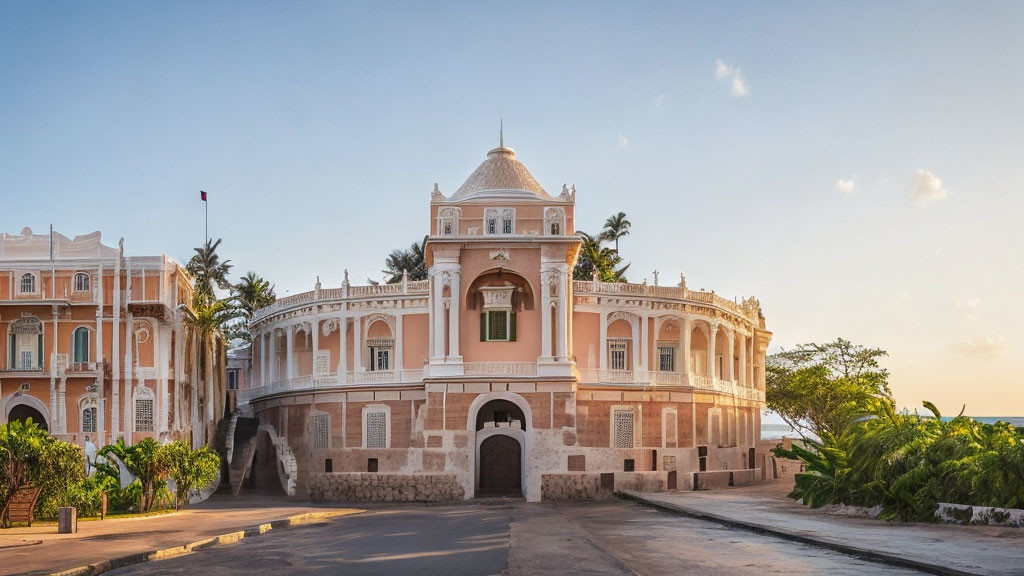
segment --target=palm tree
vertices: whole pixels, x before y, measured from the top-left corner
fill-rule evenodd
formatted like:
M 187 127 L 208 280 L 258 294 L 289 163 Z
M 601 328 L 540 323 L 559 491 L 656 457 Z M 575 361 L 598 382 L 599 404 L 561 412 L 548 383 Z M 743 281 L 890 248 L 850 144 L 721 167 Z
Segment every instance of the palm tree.
M 580 255 L 573 273 L 574 280 L 591 280 L 596 269 L 598 281 L 607 282 L 625 282 L 625 272 L 629 268 L 629 264 L 619 267 L 622 263 L 622 259 L 618 252 L 603 245 L 605 240 L 601 235 L 593 236 L 581 231 L 582 245 Z
M 421 243 L 413 243 L 408 250 L 396 249 L 389 254 L 385 262 L 386 269 L 381 272 L 389 276 L 384 281 L 389 284 L 402 281 L 403 272 L 407 271 L 409 280 L 427 280 L 425 249 L 427 238 L 425 235 Z
M 226 277 L 232 267 L 229 260 L 221 261 L 216 251 L 222 240 L 220 239 L 214 242 L 208 239 L 203 246 L 194 248 L 195 254 L 187 264 L 186 269 L 194 278 L 197 291 L 213 294 L 213 288 L 227 289 L 232 286 Z
M 254 272 L 250 271 L 238 282 L 232 286 L 233 298 L 243 318 L 248 322 L 255 310 L 267 306 L 276 300 L 275 287 Z
M 186 322 L 197 352 L 200 366 L 201 380 L 205 381 L 204 392 L 206 412 L 202 417 L 207 426 L 207 438 L 212 438 L 212 428 L 216 426 L 219 415 L 223 414 L 223 405 L 226 393 L 225 384 L 219 377 L 215 384 L 214 373 L 214 365 L 221 356 L 226 347 L 224 327 L 239 317 L 240 313 L 229 300 L 216 298 L 212 293 L 195 290 Z M 193 394 L 199 393 L 194 387 Z
M 606 219 L 605 224 L 600 236 L 604 239 L 615 242 L 615 251 L 619 253 L 619 239 L 630 234 L 631 223 L 627 218 L 625 212 L 620 212 Z

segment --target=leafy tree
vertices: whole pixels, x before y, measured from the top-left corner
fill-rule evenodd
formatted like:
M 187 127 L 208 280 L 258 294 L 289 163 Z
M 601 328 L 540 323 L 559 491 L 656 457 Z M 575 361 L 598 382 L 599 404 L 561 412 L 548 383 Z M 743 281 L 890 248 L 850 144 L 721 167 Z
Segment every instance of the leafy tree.
M 194 279 L 196 291 L 212 295 L 215 287 L 224 290 L 229 289 L 231 285 L 227 277 L 232 266 L 229 259 L 222 262 L 216 251 L 222 240 L 212 241 L 208 238 L 203 246 L 193 249 L 196 253 L 187 264 L 186 269 Z
M 48 433 L 29 418 L 22 422 L 16 420 L 0 427 L 0 510 L 6 507 L 9 499 L 17 489 L 38 480 L 41 459 L 47 446 L 52 440 Z
M 623 260 L 617 251 L 603 245 L 605 240 L 601 235 L 592 236 L 584 232 L 580 232 L 582 243 L 580 255 L 573 272 L 574 280 L 592 280 L 596 269 L 598 280 L 604 282 L 626 282 L 625 273 L 630 264 L 621 265 Z
M 906 520 L 933 521 L 939 501 L 975 506 L 1017 508 L 1024 505 L 1024 436 L 1007 423 L 984 424 L 962 415 L 945 422 L 934 404 L 923 402 L 931 416 L 895 412 L 886 399 L 876 399 L 870 403 L 870 410 L 852 423 L 838 436 L 824 431 L 821 442 L 807 440 L 809 450 L 794 445 L 791 450 L 775 449 L 778 456 L 804 460 L 807 472 L 797 475 L 795 486 L 790 496 L 812 507 L 834 504 L 882 506 L 882 518 Z
M 177 506 L 187 506 L 190 491 L 203 488 L 216 480 L 220 469 L 220 457 L 206 446 L 194 450 L 185 442 L 178 441 L 167 445 L 163 448 L 168 466 L 169 477 L 174 480 L 176 486 Z
M 36 510 L 39 516 L 49 518 L 56 517 L 58 507 L 72 506 L 79 508 L 88 508 L 87 500 L 88 496 L 85 489 L 86 479 L 84 462 L 85 458 L 84 452 L 78 446 L 58 440 L 51 440 L 45 444 L 41 452 L 36 483 L 42 489 Z
M 404 270 L 408 272 L 409 280 L 427 280 L 426 256 L 426 244 L 428 237 L 424 236 L 422 242 L 411 244 L 408 250 L 397 249 L 392 251 L 385 260 L 386 269 L 382 271 L 386 276 L 385 283 L 391 284 L 401 282 Z
M 603 240 L 614 241 L 615 245 L 615 252 L 619 253 L 619 239 L 630 234 L 631 223 L 627 218 L 625 212 L 620 212 L 606 219 L 600 238 Z
M 117 444 L 106 446 L 98 453 L 103 456 L 113 455 L 118 457 L 129 471 L 136 479 L 140 487 L 139 510 L 145 512 L 151 510 L 160 496 L 166 494 L 166 481 L 168 474 L 169 466 L 167 457 L 159 443 L 151 438 L 147 438 L 134 445 L 126 447 L 122 440 Z
M 851 423 L 871 408 L 874 399 L 880 398 L 892 406 L 891 393 L 887 383 L 889 372 L 880 366 L 879 359 L 887 355 L 884 350 L 867 348 L 841 338 L 825 344 L 803 344 L 794 349 L 771 355 L 766 361 L 766 407 L 775 412 L 788 424 L 806 439 L 809 434 L 821 435 L 827 433 L 837 436 Z

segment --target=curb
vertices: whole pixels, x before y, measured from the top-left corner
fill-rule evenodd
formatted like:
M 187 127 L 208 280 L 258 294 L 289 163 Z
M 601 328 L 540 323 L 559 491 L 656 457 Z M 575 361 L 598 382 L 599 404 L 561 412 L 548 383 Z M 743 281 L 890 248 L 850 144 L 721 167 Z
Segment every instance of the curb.
M 985 574 L 960 570 L 946 566 L 938 565 L 868 549 L 861 548 L 810 536 L 804 533 L 777 527 L 749 522 L 705 512 L 674 504 L 652 500 L 632 492 L 618 492 L 619 497 L 671 513 L 717 523 L 736 528 L 777 537 L 821 548 L 827 549 L 874 562 L 903 568 L 907 568 L 941 576 L 986 576 Z
M 56 572 L 49 573 L 49 576 L 93 576 L 124 567 L 147 562 L 167 559 L 219 545 L 236 543 L 247 537 L 258 536 L 275 529 L 280 529 L 333 518 L 362 513 L 366 510 L 351 509 L 342 511 L 316 512 L 305 513 L 257 525 L 252 527 L 215 536 L 179 546 L 136 553 Z

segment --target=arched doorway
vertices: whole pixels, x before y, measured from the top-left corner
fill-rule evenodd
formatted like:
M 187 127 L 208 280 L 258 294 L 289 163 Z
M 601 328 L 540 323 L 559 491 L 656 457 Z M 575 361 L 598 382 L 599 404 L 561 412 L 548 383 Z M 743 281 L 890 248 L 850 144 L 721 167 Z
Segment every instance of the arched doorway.
M 25 422 L 30 417 L 34 423 L 39 425 L 44 430 L 48 430 L 47 421 L 40 411 L 26 404 L 17 404 L 11 408 L 8 414 L 8 422 L 17 421 Z
M 519 442 L 511 436 L 500 434 L 494 434 L 481 441 L 479 456 L 480 468 L 480 476 L 478 494 L 490 496 L 522 495 L 522 469 L 521 465 L 522 451 Z
M 471 457 L 471 465 L 475 474 L 474 493 L 478 496 L 528 496 L 528 475 L 525 462 L 525 456 L 529 448 L 527 429 L 529 418 L 529 405 L 518 395 L 505 392 L 495 392 L 477 398 L 470 410 L 470 428 L 475 431 L 475 450 Z

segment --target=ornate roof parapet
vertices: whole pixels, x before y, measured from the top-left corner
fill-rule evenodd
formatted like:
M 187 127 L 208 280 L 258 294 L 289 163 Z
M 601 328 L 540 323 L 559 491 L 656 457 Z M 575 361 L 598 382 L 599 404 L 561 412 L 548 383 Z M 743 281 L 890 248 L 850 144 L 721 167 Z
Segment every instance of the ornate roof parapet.
M 448 199 L 440 192 L 438 183 L 434 183 L 434 187 L 431 193 L 431 201 L 437 202 L 438 201 L 444 201 Z

